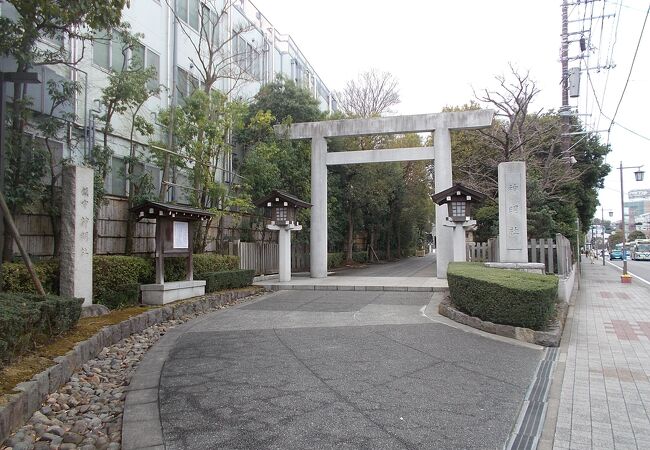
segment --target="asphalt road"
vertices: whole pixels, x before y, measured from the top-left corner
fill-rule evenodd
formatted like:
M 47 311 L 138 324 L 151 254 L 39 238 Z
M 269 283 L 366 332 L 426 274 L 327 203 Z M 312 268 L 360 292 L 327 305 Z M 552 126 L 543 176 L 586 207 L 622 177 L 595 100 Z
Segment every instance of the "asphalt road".
M 543 351 L 539 349 L 449 326 L 435 312 L 440 293 L 308 291 L 278 291 L 257 301 L 203 316 L 178 338 L 160 374 L 159 408 L 166 449 L 204 449 L 221 448 L 244 449 L 407 448 L 500 448 L 505 444 Z
M 435 253 L 430 253 L 422 257 L 411 257 L 389 263 L 375 263 L 366 265 L 362 268 L 352 269 L 344 269 L 335 272 L 333 276 L 355 276 L 378 277 L 436 277 Z
M 645 280 L 650 284 L 650 261 L 640 261 L 628 260 L 628 272 L 641 278 Z M 611 263 L 622 269 L 623 261 L 617 260 L 609 261 L 606 257 L 606 263 Z M 594 262 L 597 263 L 602 264 L 602 260 L 600 259 Z

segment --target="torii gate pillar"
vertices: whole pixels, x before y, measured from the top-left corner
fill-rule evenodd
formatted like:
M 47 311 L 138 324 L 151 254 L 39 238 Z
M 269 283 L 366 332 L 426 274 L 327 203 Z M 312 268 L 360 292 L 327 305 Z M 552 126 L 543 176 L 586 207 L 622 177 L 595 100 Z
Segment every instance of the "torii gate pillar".
M 440 192 L 452 186 L 451 146 L 450 130 L 487 128 L 491 125 L 494 112 L 490 110 L 473 110 L 469 111 L 362 119 L 349 119 L 291 124 L 288 128 L 282 125 L 276 126 L 276 132 L 281 134 L 288 132 L 288 139 L 311 139 L 311 200 L 310 269 L 312 278 L 325 278 L 327 274 L 327 165 L 420 160 L 435 160 L 435 192 Z M 371 135 L 376 134 L 409 133 L 431 132 L 434 131 L 434 147 L 424 147 L 378 150 L 368 150 L 327 153 L 327 137 Z M 443 226 L 447 212 L 447 206 L 436 206 L 437 278 L 446 278 L 448 264 L 453 258 L 453 238 L 451 228 Z

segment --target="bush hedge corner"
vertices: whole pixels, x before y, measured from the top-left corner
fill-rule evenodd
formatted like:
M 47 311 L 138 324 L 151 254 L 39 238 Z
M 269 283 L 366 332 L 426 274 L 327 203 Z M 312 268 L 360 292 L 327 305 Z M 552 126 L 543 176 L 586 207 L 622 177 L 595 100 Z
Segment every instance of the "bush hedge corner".
M 210 293 L 221 290 L 239 288 L 251 285 L 253 281 L 254 274 L 254 270 L 228 270 L 230 271 L 209 272 L 197 275 L 197 279 L 204 280 L 206 281 L 205 293 Z
M 543 275 L 503 269 L 489 268 L 479 263 L 449 263 L 447 276 L 452 303 L 459 309 L 468 314 L 490 322 L 539 330 L 546 327 L 554 314 L 557 300 L 558 279 L 553 275 Z
M 94 303 L 102 304 L 112 309 L 138 303 L 139 292 L 135 294 L 132 285 L 146 284 L 154 282 L 154 268 L 152 260 L 139 257 L 110 255 L 112 256 L 93 256 L 93 291 Z

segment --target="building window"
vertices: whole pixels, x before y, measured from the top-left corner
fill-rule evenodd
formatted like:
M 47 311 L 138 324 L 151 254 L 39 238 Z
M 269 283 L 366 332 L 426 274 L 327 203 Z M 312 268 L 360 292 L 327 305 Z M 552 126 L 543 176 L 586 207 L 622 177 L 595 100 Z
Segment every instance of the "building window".
M 109 190 L 107 191 L 111 194 L 119 196 L 126 196 L 126 167 L 125 160 L 121 158 L 116 157 L 112 157 L 111 166 L 111 185 Z
M 176 0 L 176 14 L 178 18 L 188 24 L 189 26 L 199 32 L 199 0 Z
M 144 68 L 154 67 L 155 71 L 155 76 L 150 79 L 147 84 L 147 89 L 154 90 L 159 87 L 160 59 L 159 55 L 143 45 L 139 44 L 132 50 L 132 64 L 136 64 L 140 67 L 146 67 Z
M 234 37 L 233 43 L 234 61 L 241 69 L 256 79 L 260 79 L 260 55 L 258 51 L 240 35 Z
M 95 34 L 93 42 L 93 63 L 103 68 L 108 69 L 110 66 L 110 56 L 111 40 L 109 35 L 104 30 Z
M 159 74 L 160 59 L 159 55 L 141 44 L 136 44 L 132 49 L 125 48 L 124 44 L 117 34 L 111 35 L 104 31 L 95 32 L 93 43 L 93 63 L 100 67 L 120 72 L 129 64 L 147 67 L 152 66 L 156 68 L 156 78 L 150 81 L 148 88 L 155 89 L 159 84 L 158 78 Z
M 203 83 L 199 81 L 196 77 L 184 70 L 177 66 L 177 70 L 176 87 L 177 91 L 180 95 L 181 99 L 187 97 L 192 94 L 195 90 L 202 87 Z

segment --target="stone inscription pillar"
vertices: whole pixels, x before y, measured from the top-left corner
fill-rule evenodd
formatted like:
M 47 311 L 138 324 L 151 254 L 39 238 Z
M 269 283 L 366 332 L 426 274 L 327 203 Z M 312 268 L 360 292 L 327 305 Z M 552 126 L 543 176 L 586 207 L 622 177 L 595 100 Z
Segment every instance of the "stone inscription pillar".
M 499 262 L 528 262 L 527 221 L 526 182 L 526 168 L 524 162 L 505 162 L 498 165 L 499 215 Z
M 63 168 L 62 179 L 61 239 L 60 256 L 60 294 L 65 296 L 85 299 L 83 306 L 92 305 L 92 277 L 93 269 L 92 261 L 93 239 L 93 192 L 94 172 L 91 168 L 76 166 L 67 166 Z
M 313 136 L 311 143 L 312 148 L 311 155 L 311 200 L 312 206 L 311 210 L 310 255 L 310 274 L 312 278 L 323 278 L 327 277 L 327 254 L 328 250 L 327 241 L 328 230 L 327 209 L 327 168 L 326 164 L 327 144 L 326 139 L 320 136 Z
M 440 127 L 434 131 L 434 146 L 435 158 L 434 162 L 435 192 L 439 192 L 452 187 L 451 143 L 449 129 Z M 436 258 L 437 278 L 447 278 L 447 267 L 449 262 L 453 260 L 453 232 L 452 228 L 445 226 L 448 213 L 448 209 L 447 205 L 436 205 Z

